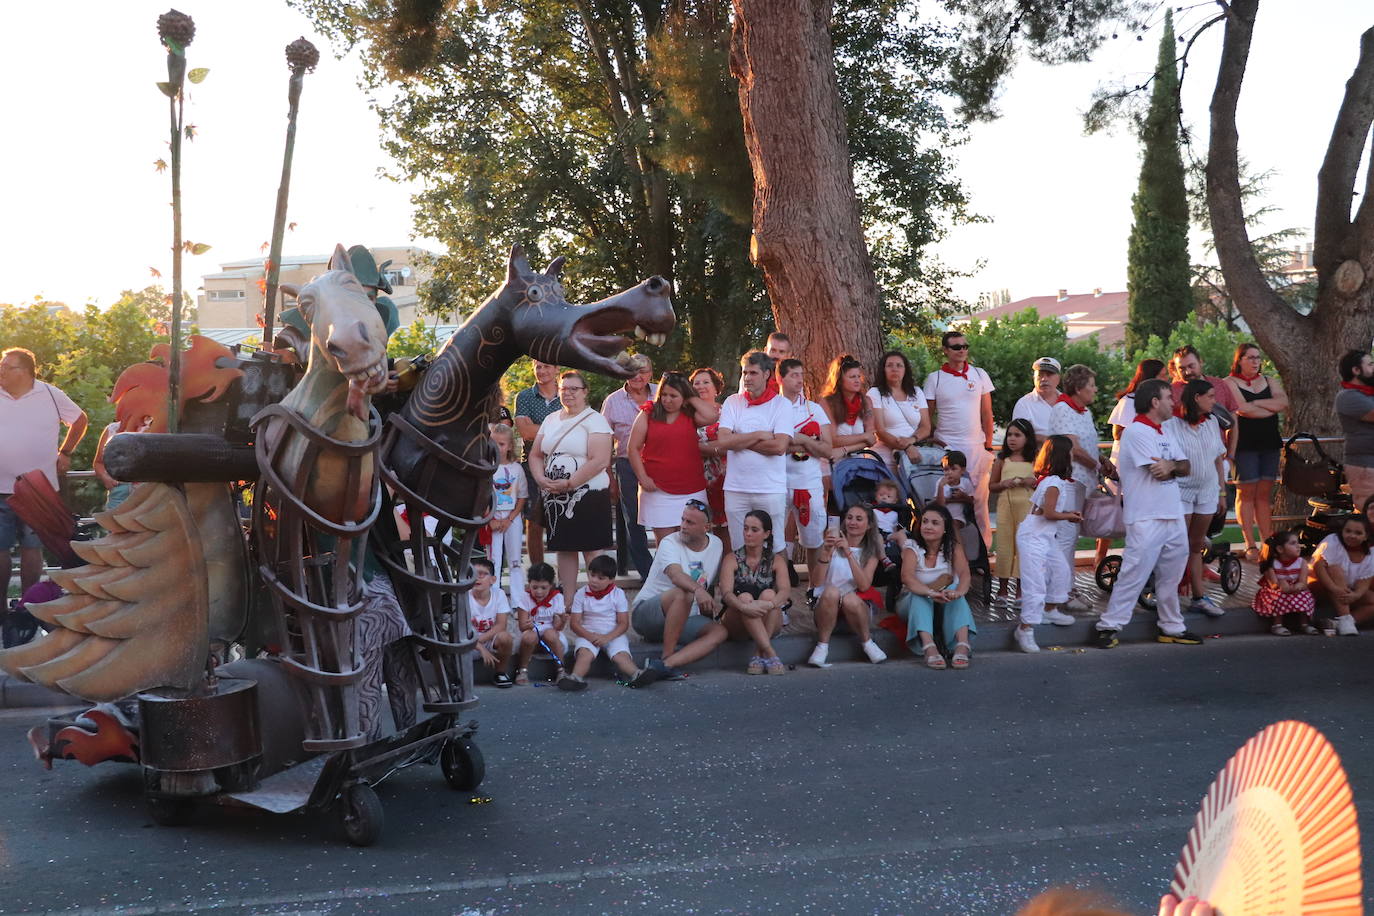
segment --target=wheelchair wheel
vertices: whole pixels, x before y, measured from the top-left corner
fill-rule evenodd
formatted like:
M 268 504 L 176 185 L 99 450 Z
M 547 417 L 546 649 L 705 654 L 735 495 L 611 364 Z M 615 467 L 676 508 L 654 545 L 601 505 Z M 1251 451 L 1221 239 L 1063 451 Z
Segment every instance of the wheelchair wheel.
M 1112 591 L 1121 568 L 1122 558 L 1118 555 L 1107 555 L 1096 567 L 1094 577 L 1099 588 L 1107 592 Z
M 1229 595 L 1237 593 L 1242 581 L 1243 568 L 1239 559 L 1231 554 L 1226 554 L 1219 559 L 1219 571 L 1222 589 Z

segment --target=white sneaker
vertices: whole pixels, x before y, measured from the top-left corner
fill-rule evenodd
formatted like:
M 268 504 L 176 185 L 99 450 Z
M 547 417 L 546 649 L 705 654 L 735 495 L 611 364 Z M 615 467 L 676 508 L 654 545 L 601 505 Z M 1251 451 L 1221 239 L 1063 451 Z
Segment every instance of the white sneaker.
M 1353 616 L 1347 614 L 1336 617 L 1336 626 L 1337 634 L 1343 636 L 1355 636 L 1359 635 Z
M 822 668 L 830 667 L 826 660 L 828 655 L 828 643 L 818 643 L 808 659 L 807 664 L 813 667 Z
M 879 646 L 871 639 L 861 644 L 862 649 L 870 662 L 874 664 L 879 664 L 887 660 L 887 656 Z
M 1074 624 L 1076 619 L 1072 616 L 1057 609 L 1051 609 L 1047 608 L 1043 613 L 1043 620 L 1056 626 L 1069 626 Z
M 1073 593 L 1063 605 L 1064 609 L 1071 612 L 1087 614 L 1092 612 L 1093 608 L 1081 598 Z
M 1218 618 L 1224 616 L 1225 612 L 1212 598 L 1205 596 L 1191 602 L 1190 610 L 1201 613 L 1212 618 Z
M 1023 628 L 1019 626 L 1014 631 L 1015 641 L 1018 647 L 1022 652 L 1029 653 L 1038 653 L 1040 650 L 1035 640 L 1033 628 Z

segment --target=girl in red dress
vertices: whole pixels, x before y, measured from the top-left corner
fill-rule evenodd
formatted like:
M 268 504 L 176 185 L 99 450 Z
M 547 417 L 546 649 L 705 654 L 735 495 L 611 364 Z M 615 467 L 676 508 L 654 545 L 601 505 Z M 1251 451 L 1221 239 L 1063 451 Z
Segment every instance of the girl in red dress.
M 1296 629 L 1308 635 L 1314 635 L 1319 631 L 1310 623 L 1315 607 L 1314 597 L 1308 586 L 1307 561 L 1301 556 L 1301 544 L 1296 532 L 1290 529 L 1276 533 L 1265 540 L 1260 565 L 1261 580 L 1252 605 L 1255 612 L 1262 617 L 1274 620 L 1270 630 L 1276 636 L 1292 636 L 1293 630 L 1284 625 L 1284 617 L 1290 617 Z

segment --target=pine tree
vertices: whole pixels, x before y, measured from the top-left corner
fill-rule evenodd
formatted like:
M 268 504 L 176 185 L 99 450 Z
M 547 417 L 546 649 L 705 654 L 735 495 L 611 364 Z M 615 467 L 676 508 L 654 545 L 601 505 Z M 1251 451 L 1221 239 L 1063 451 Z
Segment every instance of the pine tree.
M 1134 352 L 1154 334 L 1166 340 L 1172 328 L 1186 316 L 1192 307 L 1188 245 L 1189 214 L 1183 165 L 1179 147 L 1179 87 L 1175 54 L 1175 39 L 1171 13 L 1166 15 L 1149 111 L 1141 132 L 1143 158 L 1137 191 L 1133 199 L 1133 225 L 1128 244 L 1128 278 L 1129 308 L 1125 342 L 1126 352 Z

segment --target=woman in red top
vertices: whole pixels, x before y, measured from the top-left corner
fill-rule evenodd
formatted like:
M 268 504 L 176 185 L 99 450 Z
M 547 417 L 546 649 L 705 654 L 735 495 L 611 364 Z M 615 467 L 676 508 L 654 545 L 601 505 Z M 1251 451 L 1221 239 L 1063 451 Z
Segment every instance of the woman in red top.
M 683 373 L 666 372 L 659 385 L 656 398 L 644 407 L 632 426 L 628 443 L 629 460 L 639 482 L 639 523 L 653 530 L 658 541 L 678 529 L 683 509 L 688 500 L 706 501 L 706 483 L 696 429 L 719 420 L 719 409 L 714 403 L 696 395 Z

